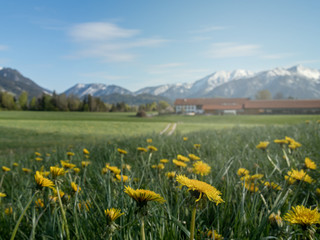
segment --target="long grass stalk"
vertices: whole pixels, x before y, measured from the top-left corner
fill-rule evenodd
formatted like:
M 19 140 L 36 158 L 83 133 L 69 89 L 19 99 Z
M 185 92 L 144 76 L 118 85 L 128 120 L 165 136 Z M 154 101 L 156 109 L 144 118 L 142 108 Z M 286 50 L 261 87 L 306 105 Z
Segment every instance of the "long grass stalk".
M 30 199 L 20 216 L 16 224 L 11 236 L 10 240 L 16 239 L 15 238 L 16 234 L 18 230 L 20 224 L 27 210 L 30 206 L 36 196 L 38 192 L 37 190 Z

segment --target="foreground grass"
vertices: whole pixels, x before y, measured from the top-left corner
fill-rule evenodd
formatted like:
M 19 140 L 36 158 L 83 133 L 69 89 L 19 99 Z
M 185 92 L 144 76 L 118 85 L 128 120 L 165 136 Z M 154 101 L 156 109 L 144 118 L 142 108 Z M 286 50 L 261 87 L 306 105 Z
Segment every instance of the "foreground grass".
M 139 209 L 131 198 L 123 192 L 123 184 L 115 179 L 111 172 L 100 173 L 107 163 L 121 168 L 122 157 L 116 149 L 121 148 L 128 152 L 123 158 L 123 163 L 130 165 L 131 169 L 124 168 L 122 173 L 131 179 L 125 184 L 135 188 L 149 189 L 159 194 L 167 201 L 163 204 L 149 203 L 145 218 L 146 239 L 188 239 L 191 216 L 191 210 L 196 198 L 192 197 L 184 188 L 180 189 L 175 179 L 168 179 L 165 173 L 171 171 L 209 183 L 221 191 L 224 202 L 218 205 L 204 199 L 199 202 L 196 218 L 196 239 L 206 239 L 209 230 L 215 230 L 226 239 L 302 239 L 310 237 L 303 228 L 289 224 L 283 220 L 279 223 L 269 220 L 270 215 L 279 211 L 282 218 L 293 206 L 300 205 L 315 208 L 319 203 L 316 191 L 320 186 L 318 170 L 306 170 L 315 181 L 310 184 L 302 180 L 291 185 L 284 178 L 289 170 L 305 168 L 304 160 L 307 156 L 319 165 L 320 149 L 319 125 L 314 121 L 309 124 L 303 123 L 295 125 L 244 127 L 193 132 L 189 134 L 177 134 L 170 136 L 159 136 L 158 132 L 139 136 L 130 136 L 97 143 L 75 143 L 72 148 L 57 146 L 50 150 L 38 148 L 43 160 L 37 161 L 34 153 L 17 152 L 4 158 L 3 165 L 12 168 L 8 173 L 1 172 L 2 183 L 0 191 L 6 193 L 7 197 L 1 198 L 0 209 L 0 239 L 8 239 L 20 215 L 35 191 L 34 174 L 36 170 L 49 170 L 50 166 L 61 165 L 60 160 L 68 159 L 67 152 L 72 150 L 75 154 L 70 161 L 82 170 L 77 174 L 73 169 L 59 179 L 58 187 L 66 194 L 61 205 L 49 197 L 55 195 L 51 189 L 45 189 L 38 193 L 36 199 L 41 199 L 44 205 L 39 206 L 33 201 L 22 220 L 18 230 L 16 239 L 56 239 L 67 238 L 67 228 L 71 239 L 109 239 L 108 222 L 103 210 L 114 207 L 119 208 L 125 214 L 116 220 L 113 239 L 139 239 L 140 221 Z M 187 156 L 192 152 L 212 167 L 208 176 L 197 175 L 190 170 L 193 162 L 188 162 L 187 168 L 178 168 L 171 162 L 180 154 Z M 237 170 L 241 167 L 248 169 L 251 174 L 263 174 L 263 178 L 254 182 L 258 190 L 251 191 L 245 188 L 244 182 L 237 174 Z M 287 147 L 281 148 L 278 144 L 272 143 L 274 139 L 284 138 L 286 136 L 291 137 L 303 145 L 299 148 L 293 151 Z M 81 169 L 81 162 L 88 159 L 84 157 L 83 148 L 90 150 L 90 165 Z M 158 148 L 155 152 L 140 153 L 136 147 L 145 147 L 150 144 Z M 157 164 L 161 159 L 169 159 L 164 169 L 156 169 L 151 166 Z M 274 189 L 264 186 L 261 180 L 275 182 L 281 189 Z M 270 141 L 267 151 L 255 148 L 260 141 Z M 81 192 L 75 193 L 71 187 L 71 182 L 76 182 L 81 188 Z M 312 239 L 319 239 L 320 235 L 316 228 Z M 33 173 L 23 173 L 22 167 L 31 169 Z M 65 211 L 67 222 L 63 219 L 62 211 Z M 4 211 L 12 206 L 12 213 Z M 147 143 L 146 138 L 152 138 L 152 143 Z M 201 144 L 199 149 L 194 148 L 194 144 Z M 182 137 L 189 137 L 185 142 Z M 14 167 L 14 162 L 20 165 Z

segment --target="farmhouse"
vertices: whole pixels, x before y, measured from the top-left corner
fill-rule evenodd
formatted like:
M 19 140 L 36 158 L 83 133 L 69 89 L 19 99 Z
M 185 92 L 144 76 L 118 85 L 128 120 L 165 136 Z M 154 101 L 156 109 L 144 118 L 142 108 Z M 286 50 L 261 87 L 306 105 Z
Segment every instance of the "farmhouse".
M 188 99 L 176 99 L 175 104 L 175 113 L 192 114 L 215 114 L 219 115 L 226 114 L 231 114 L 235 115 L 238 114 L 320 114 L 320 100 L 251 100 L 247 98 L 190 98 Z

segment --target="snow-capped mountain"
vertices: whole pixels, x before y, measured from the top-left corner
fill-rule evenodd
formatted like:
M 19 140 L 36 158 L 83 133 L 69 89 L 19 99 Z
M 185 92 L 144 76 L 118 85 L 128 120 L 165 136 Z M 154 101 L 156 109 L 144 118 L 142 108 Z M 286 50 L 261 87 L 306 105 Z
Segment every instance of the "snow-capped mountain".
M 170 84 L 162 85 L 154 87 L 147 87 L 139 90 L 134 93 L 136 94 L 146 93 L 148 94 L 164 96 L 170 98 L 170 99 L 191 97 L 202 97 L 215 88 L 225 83 L 243 78 L 253 77 L 254 73 L 249 71 L 243 70 L 236 70 L 232 72 L 224 71 L 219 71 L 205 77 L 199 80 L 192 83 L 184 83 Z
M 92 84 L 77 84 L 64 92 L 67 96 L 72 95 L 76 96 L 80 98 L 90 94 L 91 96 L 98 97 L 109 95 L 116 93 L 121 94 L 132 95 L 132 92 L 124 88 L 114 85 L 108 85 L 96 83 Z
M 280 94 L 283 98 L 294 97 L 292 98 L 305 99 L 320 98 L 320 71 L 318 70 L 307 68 L 299 65 L 289 68 L 276 68 L 271 70 L 259 72 L 248 78 L 242 78 L 236 81 L 230 81 L 212 90 L 205 95 L 207 97 L 245 97 L 254 98 L 257 92 L 264 90 L 268 90 L 273 97 Z

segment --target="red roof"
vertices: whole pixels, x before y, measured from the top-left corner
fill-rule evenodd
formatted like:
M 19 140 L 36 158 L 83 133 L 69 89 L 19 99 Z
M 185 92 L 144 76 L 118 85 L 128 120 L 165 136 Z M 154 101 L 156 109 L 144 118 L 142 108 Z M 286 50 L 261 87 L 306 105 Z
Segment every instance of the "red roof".
M 244 108 L 247 109 L 262 109 L 260 108 L 267 109 L 282 109 L 289 108 L 293 109 L 298 108 L 320 108 L 320 100 L 253 100 L 251 101 L 249 100 L 245 103 Z
M 203 105 L 202 109 L 205 110 L 233 110 L 242 109 L 243 107 L 243 105 L 238 104 L 236 105 Z
M 176 99 L 174 105 L 241 105 L 245 103 L 245 102 L 249 100 L 248 98 L 188 98 L 184 99 Z

